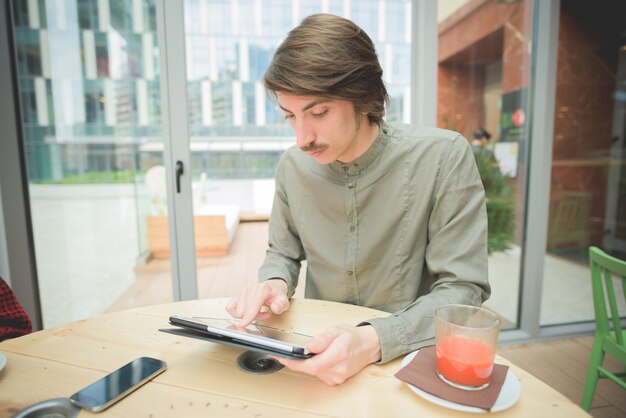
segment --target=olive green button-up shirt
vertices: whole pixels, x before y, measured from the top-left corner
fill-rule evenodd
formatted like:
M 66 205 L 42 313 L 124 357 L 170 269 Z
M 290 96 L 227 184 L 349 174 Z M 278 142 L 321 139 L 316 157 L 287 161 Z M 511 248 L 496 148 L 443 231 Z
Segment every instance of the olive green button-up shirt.
M 296 147 L 288 149 L 279 162 L 275 178 L 276 189 L 269 225 L 269 246 L 265 260 L 259 271 L 259 281 L 282 277 L 287 283 L 291 297 L 297 284 L 302 260 L 307 260 L 305 297 L 361 305 L 393 313 L 387 318 L 372 318 L 368 323 L 374 327 L 380 339 L 382 363 L 432 343 L 434 334 L 433 311 L 435 307 L 450 303 L 479 305 L 491 295 L 487 272 L 487 221 L 484 192 L 469 143 L 457 133 L 440 129 L 382 125 L 378 137 L 365 153 L 350 163 L 335 162 L 327 165 L 320 164 Z

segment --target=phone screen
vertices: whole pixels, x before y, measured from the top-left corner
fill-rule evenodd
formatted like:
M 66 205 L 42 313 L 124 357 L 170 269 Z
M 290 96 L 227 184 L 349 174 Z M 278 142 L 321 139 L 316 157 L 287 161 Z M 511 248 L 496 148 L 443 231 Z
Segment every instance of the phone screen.
M 142 385 L 166 369 L 166 363 L 160 360 L 148 357 L 141 357 L 134 360 L 93 383 L 71 396 L 71 402 L 85 409 L 96 412 L 103 410 Z

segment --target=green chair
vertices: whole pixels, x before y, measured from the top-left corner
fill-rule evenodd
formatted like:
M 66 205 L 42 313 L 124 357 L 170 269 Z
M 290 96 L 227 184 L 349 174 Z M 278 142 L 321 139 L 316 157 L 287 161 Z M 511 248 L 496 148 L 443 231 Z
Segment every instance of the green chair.
M 589 411 L 599 378 L 608 378 L 626 390 L 626 372 L 612 372 L 603 367 L 603 361 L 607 353 L 626 367 L 626 331 L 622 328 L 614 284 L 614 279 L 621 281 L 621 295 L 617 295 L 622 301 L 626 300 L 626 261 L 618 259 L 607 254 L 597 247 L 590 247 L 589 251 L 596 326 L 596 331 L 591 353 L 581 406 L 584 410 Z

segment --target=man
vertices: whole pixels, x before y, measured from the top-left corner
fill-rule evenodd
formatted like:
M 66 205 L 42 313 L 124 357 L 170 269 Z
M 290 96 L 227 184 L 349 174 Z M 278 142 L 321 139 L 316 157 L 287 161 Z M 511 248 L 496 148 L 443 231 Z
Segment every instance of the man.
M 279 359 L 286 367 L 316 376 L 328 384 L 339 384 L 371 363 L 383 363 L 433 342 L 433 308 L 450 303 L 479 305 L 491 294 L 487 276 L 486 215 L 483 189 L 468 142 L 457 133 L 436 129 L 420 129 L 408 126 L 390 126 L 383 121 L 385 105 L 388 98 L 374 46 L 368 35 L 351 21 L 327 14 L 318 14 L 307 18 L 291 32 L 277 50 L 264 78 L 265 87 L 276 100 L 296 134 L 297 146 L 286 151 L 277 166 L 275 195 L 269 225 L 269 246 L 265 260 L 259 271 L 259 283 L 247 286 L 228 303 L 227 311 L 244 325 L 286 311 L 297 284 L 301 261 L 307 260 L 305 297 L 362 305 L 394 313 L 387 318 L 376 318 L 361 324 L 337 325 L 314 337 L 306 348 L 317 355 L 307 361 Z
M 486 148 L 489 143 L 491 136 L 490 132 L 482 128 L 480 128 L 473 132 L 473 139 L 471 144 L 474 154 L 481 155 L 491 158 L 496 159 L 493 153 L 490 149 Z

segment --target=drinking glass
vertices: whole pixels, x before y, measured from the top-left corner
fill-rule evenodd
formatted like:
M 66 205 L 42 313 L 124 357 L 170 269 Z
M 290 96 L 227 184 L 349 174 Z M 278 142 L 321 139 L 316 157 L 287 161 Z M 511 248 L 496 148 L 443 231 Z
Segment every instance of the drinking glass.
M 489 386 L 492 375 L 500 321 L 497 315 L 486 309 L 468 305 L 453 304 L 439 307 L 434 310 L 435 324 L 435 337 L 436 367 L 437 375 L 445 382 L 457 388 L 468 390 L 480 390 Z

